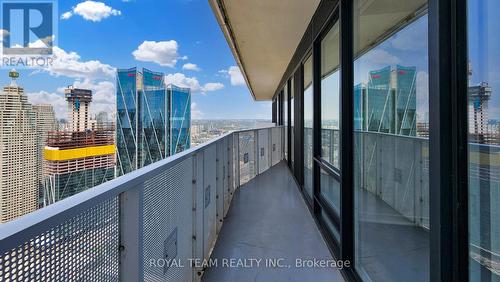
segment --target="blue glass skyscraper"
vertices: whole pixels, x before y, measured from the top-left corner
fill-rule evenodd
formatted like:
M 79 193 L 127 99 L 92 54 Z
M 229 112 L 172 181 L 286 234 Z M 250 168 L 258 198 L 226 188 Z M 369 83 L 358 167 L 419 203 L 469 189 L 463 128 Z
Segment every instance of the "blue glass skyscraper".
M 141 74 L 138 73 L 136 68 L 118 70 L 117 75 L 116 92 L 117 90 L 116 101 L 117 110 L 116 135 L 117 157 L 117 175 L 122 175 L 138 168 L 138 149 L 137 140 L 138 134 L 138 120 L 139 104 L 137 103 L 138 97 L 138 88 L 142 88 L 136 84 L 141 82 L 142 78 L 137 76 Z
M 180 88 L 169 84 L 168 89 L 170 100 L 170 149 L 170 154 L 172 155 L 182 151 L 190 147 L 190 135 L 191 105 L 191 99 L 190 90 L 187 88 Z
M 122 175 L 182 151 L 190 147 L 191 101 L 190 88 L 182 88 L 172 85 L 166 86 L 164 80 L 164 73 L 144 69 L 141 73 L 135 68 L 130 69 L 121 69 L 117 71 L 117 126 L 116 130 L 117 146 L 117 175 Z
M 416 136 L 416 67 L 407 67 L 398 65 L 394 68 L 388 66 L 378 70 L 370 71 L 367 85 L 363 84 L 359 84 L 354 87 L 354 103 L 355 107 L 354 120 L 354 125 L 356 130 L 363 130 L 409 136 Z

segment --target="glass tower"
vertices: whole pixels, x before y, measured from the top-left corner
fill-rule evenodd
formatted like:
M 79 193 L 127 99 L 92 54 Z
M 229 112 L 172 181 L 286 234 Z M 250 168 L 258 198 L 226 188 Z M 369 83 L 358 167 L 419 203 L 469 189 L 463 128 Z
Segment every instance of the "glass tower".
M 142 111 L 140 111 L 140 125 L 141 129 L 139 146 L 140 150 L 140 158 L 141 162 L 140 167 L 156 162 L 168 156 L 168 133 L 167 128 L 168 120 L 167 93 L 164 84 L 164 76 L 162 73 L 154 72 L 143 68 L 143 89 L 140 93 L 141 99 Z
M 122 175 L 165 158 L 181 151 L 190 148 L 191 98 L 190 88 L 182 88 L 172 85 L 166 86 L 164 80 L 164 74 L 160 72 L 155 72 L 144 68 L 140 73 L 136 68 L 117 70 L 117 127 L 116 131 L 118 160 L 117 165 L 117 175 Z
M 170 99 L 170 156 L 189 148 L 190 146 L 190 134 L 191 112 L 191 97 L 189 88 L 180 88 L 173 85 L 168 85 L 168 91 Z
M 117 80 L 116 87 L 117 93 L 116 97 L 117 113 L 116 142 L 117 148 L 117 175 L 122 175 L 137 169 L 138 149 L 137 143 L 138 129 L 138 118 L 137 114 L 140 110 L 138 103 L 138 89 L 142 88 L 140 76 L 136 68 L 117 70 Z
M 365 130 L 374 132 L 395 134 L 409 136 L 416 136 L 416 67 L 407 67 L 398 65 L 394 68 L 388 66 L 378 70 L 370 71 L 368 85 L 360 84 L 354 86 L 354 93 L 355 115 L 354 125 L 356 130 Z

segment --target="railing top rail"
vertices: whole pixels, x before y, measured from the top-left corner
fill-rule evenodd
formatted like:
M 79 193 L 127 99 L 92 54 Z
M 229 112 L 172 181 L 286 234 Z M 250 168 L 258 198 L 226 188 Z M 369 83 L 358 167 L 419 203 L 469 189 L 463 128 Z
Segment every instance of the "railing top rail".
M 269 128 L 279 128 L 283 126 L 269 127 L 231 131 L 197 146 L 168 157 L 162 160 L 136 170 L 114 179 L 40 209 L 6 223 L 0 225 L 0 253 L 4 253 L 20 242 L 26 241 L 50 229 L 88 209 L 108 199 L 115 197 L 124 192 L 134 188 L 161 172 L 170 168 L 223 139 L 236 133 Z
M 267 129 L 277 128 L 281 128 L 285 127 L 282 125 L 278 125 L 280 126 L 274 126 L 266 127 L 256 128 L 244 129 L 231 132 L 234 133 L 242 133 L 251 131 L 255 131 Z

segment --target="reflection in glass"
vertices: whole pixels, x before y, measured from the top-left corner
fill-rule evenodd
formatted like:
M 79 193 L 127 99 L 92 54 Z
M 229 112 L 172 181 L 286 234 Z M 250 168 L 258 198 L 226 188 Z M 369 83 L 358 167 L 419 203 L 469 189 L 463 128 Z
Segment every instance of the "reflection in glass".
M 312 71 L 312 55 L 306 61 L 303 66 L 304 70 L 304 93 L 303 97 L 304 103 L 304 187 L 307 193 L 312 200 L 313 196 L 312 171 L 313 162 L 312 145 L 312 136 L 313 114 L 313 94 Z
M 369 1 L 355 0 L 354 5 L 354 39 L 355 43 L 354 82 L 354 132 L 355 227 L 356 269 L 364 280 L 383 281 L 429 281 L 429 245 L 428 124 L 428 79 L 427 16 L 418 12 L 426 5 L 426 1 L 414 0 Z M 411 20 L 402 25 L 403 19 L 407 20 L 413 16 Z
M 288 145 L 287 147 L 288 141 L 288 91 L 286 83 L 283 89 L 283 115 L 284 135 L 284 148 L 283 146 L 285 160 L 288 160 Z
M 292 76 L 290 87 L 291 87 L 290 104 L 290 110 L 291 114 L 290 123 L 290 139 L 291 137 L 290 146 L 290 151 L 291 167 L 293 170 L 294 166 L 294 80 Z
M 339 83 L 339 28 L 337 22 L 321 41 L 321 144 L 322 150 L 321 155 L 323 159 L 339 169 L 339 131 L 340 119 L 339 94 L 340 88 Z
M 495 0 L 468 0 L 468 36 L 469 84 L 468 88 L 469 102 L 469 229 L 470 281 L 500 281 L 500 137 L 500 114 L 498 110 L 500 103 L 500 96 L 498 92 L 500 88 L 500 42 L 498 34 L 500 2 Z
M 322 169 L 320 171 L 320 179 L 321 193 L 323 197 L 336 213 L 338 215 L 340 215 L 340 185 L 339 181 L 330 175 Z

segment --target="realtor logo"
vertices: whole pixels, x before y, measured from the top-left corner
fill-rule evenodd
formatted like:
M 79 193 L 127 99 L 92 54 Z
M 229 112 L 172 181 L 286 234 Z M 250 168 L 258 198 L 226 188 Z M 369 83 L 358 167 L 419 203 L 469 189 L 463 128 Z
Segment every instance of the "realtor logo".
M 2 55 L 51 55 L 54 42 L 57 19 L 56 5 L 55 1 L 49 1 L 2 1 L 1 9 L 2 21 Z

